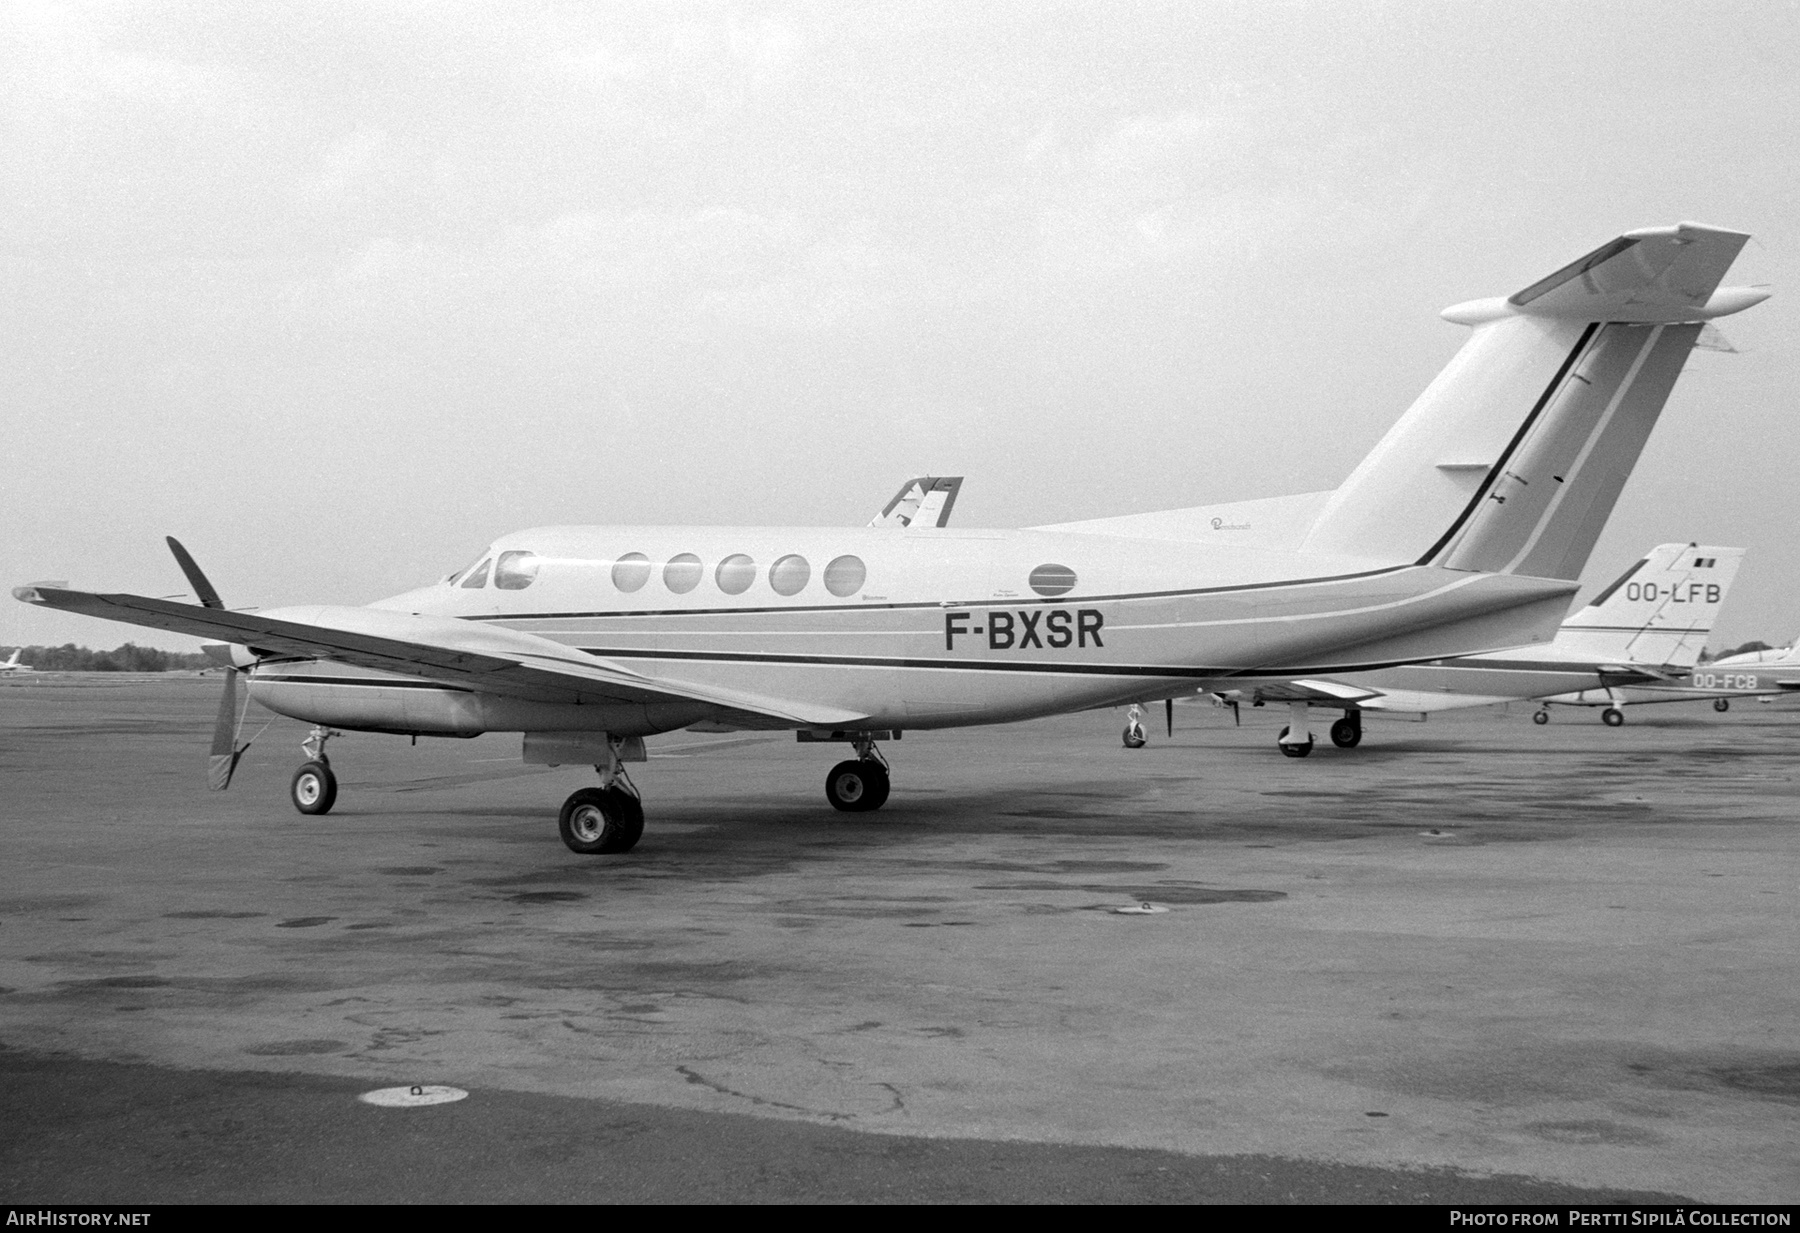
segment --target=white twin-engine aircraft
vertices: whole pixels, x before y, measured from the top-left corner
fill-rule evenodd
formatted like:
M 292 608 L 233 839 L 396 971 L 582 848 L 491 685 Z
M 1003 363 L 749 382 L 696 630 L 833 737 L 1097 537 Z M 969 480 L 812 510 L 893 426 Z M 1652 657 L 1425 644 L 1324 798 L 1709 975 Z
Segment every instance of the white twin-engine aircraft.
M 1227 704 L 1305 703 L 1345 711 L 1328 729 L 1333 743 L 1343 749 L 1361 744 L 1363 711 L 1416 715 L 1529 699 L 1564 701 L 1592 696 L 1597 701 L 1571 704 L 1603 706 L 1602 720 L 1611 727 L 1624 723 L 1624 702 L 1651 699 L 1635 693 L 1628 700 L 1624 687 L 1639 685 L 1669 694 L 1669 701 L 1713 696 L 1694 692 L 1689 679 L 1736 576 L 1745 549 L 1675 543 L 1658 545 L 1585 606 L 1568 617 L 1550 644 L 1448 658 L 1326 678 L 1218 688 L 1214 695 Z M 1277 744 L 1288 756 L 1306 756 L 1312 745 L 1293 743 L 1285 729 Z M 1540 708 L 1533 719 L 1547 723 L 1548 711 Z
M 550 527 L 499 538 L 474 565 L 436 584 L 367 606 L 230 612 L 186 552 L 174 547 L 200 605 L 37 583 L 14 591 L 27 602 L 228 641 L 255 698 L 271 709 L 315 724 L 291 793 L 302 813 L 329 810 L 337 787 L 322 747 L 335 728 L 450 737 L 519 730 L 528 763 L 596 765 L 601 784 L 569 796 L 559 815 L 562 838 L 576 853 L 625 852 L 640 838 L 644 813 L 623 764 L 644 759 L 643 736 L 695 725 L 777 730 L 852 742 L 855 754 L 827 774 L 826 797 L 841 811 L 878 809 L 890 780 L 876 742 L 899 731 L 1006 722 L 1189 692 L 1197 682 L 1244 674 L 1295 679 L 1548 641 L 1556 631 L 1590 551 L 1705 322 L 1760 303 L 1766 291 L 1718 286 L 1748 236 L 1698 224 L 1632 231 L 1512 296 L 1461 304 L 1444 315 L 1474 329 L 1464 348 L 1336 491 L 1018 531 L 911 526 L 851 528 Z M 223 787 L 239 755 L 231 673 L 221 711 L 210 781 Z M 1294 731 L 1311 741 L 1302 705 Z

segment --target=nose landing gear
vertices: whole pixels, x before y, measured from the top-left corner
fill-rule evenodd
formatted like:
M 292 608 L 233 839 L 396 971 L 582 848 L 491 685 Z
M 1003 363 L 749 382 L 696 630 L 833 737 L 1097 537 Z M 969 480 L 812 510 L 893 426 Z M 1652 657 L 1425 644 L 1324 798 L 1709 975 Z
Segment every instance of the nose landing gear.
M 322 726 L 315 726 L 301 746 L 309 760 L 299 767 L 290 782 L 290 799 L 299 812 L 306 815 L 322 815 L 329 812 L 335 804 L 338 784 L 324 750 L 328 738 L 342 734 Z
M 1123 746 L 1128 749 L 1137 749 L 1145 746 L 1147 739 L 1142 722 L 1143 713 L 1141 707 L 1135 703 L 1128 709 L 1127 722 L 1122 735 Z

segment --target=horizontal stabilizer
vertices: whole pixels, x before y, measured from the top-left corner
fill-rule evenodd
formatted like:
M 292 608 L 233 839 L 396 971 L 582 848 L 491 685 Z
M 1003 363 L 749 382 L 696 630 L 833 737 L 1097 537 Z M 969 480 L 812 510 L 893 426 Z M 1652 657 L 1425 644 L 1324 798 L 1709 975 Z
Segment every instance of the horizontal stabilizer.
M 1519 312 L 1584 321 L 1689 322 L 1729 315 L 1767 298 L 1767 292 L 1751 288 L 1718 289 L 1721 281 L 1749 237 L 1744 233 L 1687 222 L 1629 232 L 1509 297 L 1506 302 Z

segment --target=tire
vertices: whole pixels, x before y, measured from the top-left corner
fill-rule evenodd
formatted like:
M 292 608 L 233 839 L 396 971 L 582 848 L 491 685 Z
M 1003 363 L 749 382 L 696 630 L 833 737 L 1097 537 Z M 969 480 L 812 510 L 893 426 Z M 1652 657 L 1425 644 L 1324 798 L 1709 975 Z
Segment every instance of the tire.
M 889 776 L 881 764 L 871 759 L 853 759 L 838 763 L 827 775 L 826 796 L 833 807 L 842 812 L 866 812 L 878 809 L 886 802 L 890 788 Z
M 299 812 L 306 815 L 322 815 L 328 813 L 335 803 L 337 792 L 336 779 L 328 764 L 322 761 L 310 761 L 299 767 L 290 782 L 290 799 Z
M 1714 699 L 1713 708 L 1716 712 L 1723 713 L 1728 711 L 1730 707 L 1730 700 L 1725 698 Z
M 1616 707 L 1608 707 L 1602 711 L 1601 716 L 1603 723 L 1610 727 L 1618 727 L 1623 725 L 1625 721 L 1624 713 Z
M 566 800 L 559 815 L 559 830 L 566 847 L 581 855 L 618 854 L 631 850 L 641 837 L 644 825 L 642 806 L 637 797 L 615 786 L 608 788 L 590 788 L 577 791 Z
M 1542 725 L 1549 723 L 1550 716 L 1548 711 L 1540 709 L 1532 714 L 1532 723 Z
M 1146 743 L 1146 737 L 1140 725 L 1128 725 L 1123 732 L 1122 738 L 1123 746 L 1128 749 L 1136 749 L 1144 747 Z
M 1296 758 L 1304 758 L 1312 752 L 1314 743 L 1310 740 L 1303 744 L 1290 744 L 1283 742 L 1281 738 L 1285 738 L 1290 730 L 1290 726 L 1284 726 L 1278 736 L 1278 747 L 1285 756 Z
M 1330 737 L 1334 745 L 1340 748 L 1353 748 L 1359 745 L 1362 738 L 1361 723 L 1347 715 L 1331 724 Z

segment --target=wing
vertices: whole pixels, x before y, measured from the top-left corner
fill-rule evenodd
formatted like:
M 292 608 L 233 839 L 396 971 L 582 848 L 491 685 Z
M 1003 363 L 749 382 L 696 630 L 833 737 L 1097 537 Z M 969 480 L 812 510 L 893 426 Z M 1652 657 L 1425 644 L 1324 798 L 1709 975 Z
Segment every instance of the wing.
M 261 654 L 325 659 L 459 685 L 494 694 L 528 700 L 561 703 L 699 702 L 719 708 L 721 715 L 751 726 L 846 727 L 865 717 L 842 709 L 645 675 L 537 636 L 481 623 L 362 607 L 322 607 L 239 612 L 126 594 L 88 593 L 42 583 L 14 589 L 16 599 L 51 608 L 245 645 Z

